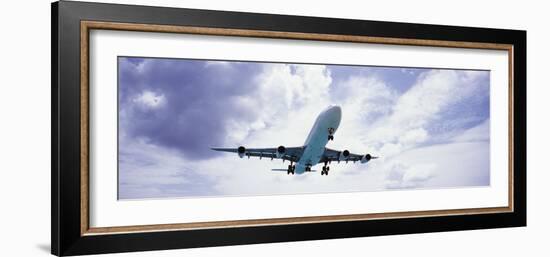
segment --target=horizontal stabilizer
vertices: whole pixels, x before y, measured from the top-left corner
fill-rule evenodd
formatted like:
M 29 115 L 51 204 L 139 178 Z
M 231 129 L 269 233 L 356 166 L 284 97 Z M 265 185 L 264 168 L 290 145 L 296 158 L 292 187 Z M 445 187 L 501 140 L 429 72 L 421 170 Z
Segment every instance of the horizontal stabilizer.
M 271 169 L 271 171 L 281 171 L 286 172 L 289 170 L 285 169 Z M 304 171 L 307 172 L 317 172 L 317 170 L 312 170 L 310 171 Z

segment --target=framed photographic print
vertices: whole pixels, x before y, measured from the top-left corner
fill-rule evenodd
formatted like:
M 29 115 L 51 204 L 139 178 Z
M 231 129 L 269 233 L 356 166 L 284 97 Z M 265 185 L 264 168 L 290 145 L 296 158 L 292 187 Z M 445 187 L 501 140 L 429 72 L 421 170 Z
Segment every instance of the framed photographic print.
M 355 20 L 61 1 L 52 4 L 52 254 L 71 255 L 322 239 L 522 226 L 526 225 L 526 96 L 526 31 Z

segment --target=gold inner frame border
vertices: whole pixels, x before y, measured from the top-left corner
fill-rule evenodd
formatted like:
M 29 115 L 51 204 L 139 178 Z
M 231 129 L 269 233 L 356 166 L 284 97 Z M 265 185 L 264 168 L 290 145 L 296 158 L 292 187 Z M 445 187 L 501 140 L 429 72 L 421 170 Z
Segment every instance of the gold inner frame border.
M 241 227 L 280 225 L 369 220 L 462 215 L 514 212 L 514 202 L 513 127 L 513 45 L 507 44 L 416 39 L 327 34 L 274 31 L 218 28 L 146 24 L 91 21 L 82 20 L 80 25 L 80 149 L 80 228 L 81 236 L 108 234 L 133 233 L 184 230 Z M 90 30 L 113 30 L 164 33 L 174 33 L 204 35 L 289 39 L 342 42 L 439 47 L 504 50 L 508 51 L 508 94 L 508 137 L 509 141 L 508 150 L 508 207 L 495 207 L 460 209 L 375 213 L 342 215 L 317 216 L 261 219 L 198 222 L 107 227 L 89 227 L 89 217 L 89 110 L 89 36 Z

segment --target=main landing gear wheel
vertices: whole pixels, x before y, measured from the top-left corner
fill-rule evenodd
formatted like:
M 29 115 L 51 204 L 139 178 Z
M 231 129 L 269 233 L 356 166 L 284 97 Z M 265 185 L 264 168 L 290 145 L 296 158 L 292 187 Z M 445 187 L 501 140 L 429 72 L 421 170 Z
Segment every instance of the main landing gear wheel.
M 329 142 L 330 141 L 334 140 L 334 136 L 330 135 L 328 137 Z
M 287 175 L 290 174 L 294 174 L 295 172 L 295 165 L 289 165 L 287 171 Z
M 310 172 L 311 170 L 311 166 L 306 166 L 305 170 L 306 172 Z
M 321 175 L 328 175 L 329 170 L 330 170 L 329 166 L 323 166 L 322 169 Z

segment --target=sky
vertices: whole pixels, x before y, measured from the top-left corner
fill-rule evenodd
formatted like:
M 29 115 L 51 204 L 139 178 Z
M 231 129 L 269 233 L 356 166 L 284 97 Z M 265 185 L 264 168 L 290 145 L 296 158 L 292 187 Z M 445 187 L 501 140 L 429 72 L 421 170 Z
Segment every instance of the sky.
M 126 57 L 118 57 L 119 199 L 132 199 L 239 196 L 423 189 L 490 186 L 489 94 L 490 71 L 388 67 L 274 63 Z M 368 153 L 381 157 L 366 164 L 354 163 L 332 163 L 330 176 L 311 173 L 293 176 L 270 169 L 285 168 L 288 164 L 279 160 L 238 158 L 237 154 L 211 151 L 210 147 L 287 147 L 302 146 L 318 114 L 329 105 L 339 105 L 342 109 L 342 120 L 333 140 L 326 147 L 362 154 Z

